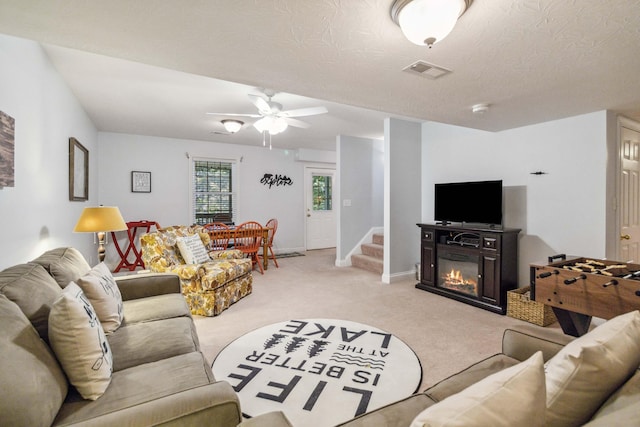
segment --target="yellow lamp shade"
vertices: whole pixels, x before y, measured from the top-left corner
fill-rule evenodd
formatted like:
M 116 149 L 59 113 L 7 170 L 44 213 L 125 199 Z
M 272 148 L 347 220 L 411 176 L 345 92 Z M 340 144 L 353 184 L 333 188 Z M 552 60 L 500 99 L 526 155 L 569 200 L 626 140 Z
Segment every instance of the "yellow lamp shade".
M 85 207 L 77 223 L 74 228 L 73 232 L 97 232 L 114 231 L 127 230 L 127 226 L 118 208 L 119 207 L 111 207 L 102 206 L 98 207 Z

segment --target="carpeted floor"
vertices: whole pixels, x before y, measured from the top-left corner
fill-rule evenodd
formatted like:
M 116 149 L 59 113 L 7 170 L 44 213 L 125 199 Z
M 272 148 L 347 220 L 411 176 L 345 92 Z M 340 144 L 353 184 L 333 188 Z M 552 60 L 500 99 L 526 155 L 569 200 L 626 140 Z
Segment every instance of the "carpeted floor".
M 254 270 L 254 292 L 215 318 L 196 317 L 195 321 L 203 351 L 211 363 L 222 349 L 238 337 L 266 325 L 291 319 L 320 318 L 345 319 L 373 326 L 395 335 L 413 349 L 421 362 L 423 374 L 420 391 L 484 358 L 501 351 L 502 331 L 513 324 L 529 324 L 523 321 L 496 314 L 414 288 L 415 280 L 409 279 L 388 285 L 381 282 L 378 275 L 354 267 L 335 267 L 335 250 L 305 251 L 305 256 L 286 258 L 278 261 L 281 268 L 275 268 L 272 261 L 264 275 Z
M 294 426 L 331 427 L 366 412 L 401 399 L 416 391 L 421 379 L 421 367 L 416 355 L 406 344 L 390 333 L 361 323 L 337 319 L 290 319 L 278 323 L 267 325 L 243 335 L 224 348 L 217 356 L 212 367 L 215 378 L 229 382 L 238 393 L 243 413 L 249 417 L 272 411 L 283 411 Z

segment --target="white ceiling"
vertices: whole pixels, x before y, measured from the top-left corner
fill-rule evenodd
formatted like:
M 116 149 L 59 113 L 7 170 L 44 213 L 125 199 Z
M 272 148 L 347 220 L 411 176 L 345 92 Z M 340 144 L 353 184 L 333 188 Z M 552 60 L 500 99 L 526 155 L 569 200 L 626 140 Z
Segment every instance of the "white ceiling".
M 279 93 L 273 98 L 288 110 L 324 104 L 330 113 L 304 118 L 311 129 L 291 129 L 274 137 L 274 147 L 334 149 L 336 133 L 367 137 L 382 137 L 384 117 L 392 116 L 434 121 L 490 131 L 502 130 L 605 109 L 609 109 L 640 121 L 640 3 L 636 0 L 475 0 L 449 36 L 431 49 L 410 44 L 388 15 L 393 0 L 235 0 L 201 1 L 114 0 L 103 2 L 80 0 L 0 0 L 0 32 L 41 42 L 99 130 L 190 139 L 261 145 L 262 137 L 249 125 L 233 136 L 211 133 L 223 129 L 215 117 L 205 115 L 206 111 L 250 113 L 256 112 L 247 95 L 265 87 Z M 435 81 L 400 71 L 418 59 L 453 71 Z M 471 106 L 485 102 L 492 106 L 485 115 L 472 115 Z

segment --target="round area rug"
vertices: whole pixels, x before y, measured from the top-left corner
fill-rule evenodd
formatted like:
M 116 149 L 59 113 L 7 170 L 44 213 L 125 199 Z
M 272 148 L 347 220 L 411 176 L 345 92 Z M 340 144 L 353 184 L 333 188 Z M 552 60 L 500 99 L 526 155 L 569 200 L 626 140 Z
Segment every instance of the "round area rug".
M 212 369 L 216 379 L 228 381 L 238 393 L 243 414 L 251 418 L 269 411 L 282 410 L 294 426 L 332 426 L 405 397 L 417 391 L 422 375 L 420 362 L 412 349 L 392 334 L 367 325 L 349 321 L 329 319 L 287 320 L 266 326 L 250 332 L 235 340 L 220 352 L 213 363 Z

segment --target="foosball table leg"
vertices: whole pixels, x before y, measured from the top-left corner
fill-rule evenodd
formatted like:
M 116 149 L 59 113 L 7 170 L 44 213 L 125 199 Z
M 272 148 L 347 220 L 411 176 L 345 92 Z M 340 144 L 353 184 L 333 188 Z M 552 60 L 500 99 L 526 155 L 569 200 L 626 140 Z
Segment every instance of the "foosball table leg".
M 564 333 L 576 337 L 582 336 L 588 332 L 592 317 L 584 314 L 569 311 L 555 307 L 552 307 L 554 313 Z

